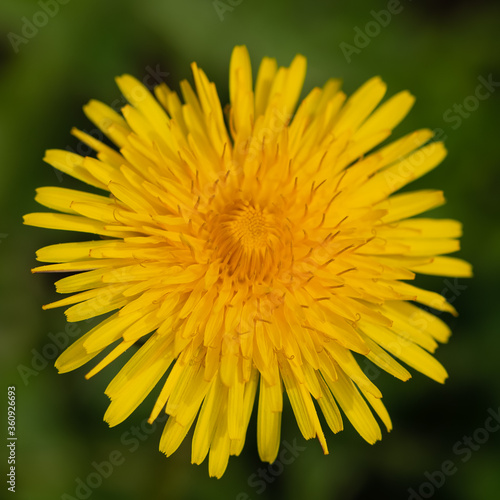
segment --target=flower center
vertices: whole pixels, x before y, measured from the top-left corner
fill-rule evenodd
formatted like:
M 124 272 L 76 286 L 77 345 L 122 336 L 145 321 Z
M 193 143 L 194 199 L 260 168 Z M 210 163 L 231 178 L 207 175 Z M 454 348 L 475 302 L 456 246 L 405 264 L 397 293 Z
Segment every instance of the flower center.
M 248 251 L 257 250 L 266 246 L 268 233 L 269 217 L 260 208 L 249 205 L 234 210 L 229 216 L 226 226 L 233 239 L 238 242 Z
M 277 214 L 250 202 L 238 201 L 225 207 L 223 211 L 213 216 L 208 225 L 210 239 L 216 258 L 220 258 L 228 274 L 242 280 L 247 279 L 266 281 L 271 278 L 279 260 L 283 244 L 282 239 L 282 226 Z

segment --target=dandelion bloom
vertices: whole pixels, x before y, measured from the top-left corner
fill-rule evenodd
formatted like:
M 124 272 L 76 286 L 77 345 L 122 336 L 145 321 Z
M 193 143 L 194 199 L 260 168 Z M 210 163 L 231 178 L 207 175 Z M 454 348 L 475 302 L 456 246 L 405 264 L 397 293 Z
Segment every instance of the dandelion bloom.
M 127 418 L 161 380 L 162 388 L 149 418 L 152 423 L 163 410 L 169 416 L 160 441 L 160 450 L 168 456 L 177 449 L 196 419 L 192 448 L 192 463 L 202 463 L 209 452 L 209 474 L 220 478 L 231 456 L 240 454 L 258 389 L 257 438 L 260 459 L 273 463 L 279 449 L 283 391 L 287 395 L 304 439 L 317 437 L 326 454 L 327 445 L 317 412 L 319 408 L 333 433 L 343 430 L 342 412 L 366 441 L 374 444 L 382 435 L 373 411 L 389 431 L 392 423 L 381 400 L 381 393 L 359 366 L 366 358 L 399 379 L 407 380 L 411 374 L 395 358 L 441 383 L 448 373 L 430 353 L 451 334 L 445 323 L 416 303 L 455 314 L 454 308 L 439 294 L 410 285 L 416 273 L 454 277 L 470 277 L 472 268 L 465 261 L 442 255 L 458 251 L 462 225 L 455 221 L 414 217 L 444 203 L 442 191 L 426 190 L 393 194 L 438 165 L 447 154 L 441 142 L 431 142 L 431 130 L 417 130 L 375 151 L 410 110 L 415 98 L 403 90 L 380 105 L 387 87 L 378 77 L 370 80 L 347 99 L 337 80 L 330 80 L 321 88 L 314 88 L 298 106 L 307 64 L 299 54 L 286 69 L 269 57 L 262 60 L 254 88 L 250 60 L 245 47 L 235 47 L 230 64 L 230 106 L 223 112 L 214 83 L 193 63 L 194 89 L 186 80 L 180 83 L 183 101 L 163 83 L 151 93 L 132 76 L 118 77 L 117 83 L 128 102 L 121 115 L 101 102 L 91 101 L 83 109 L 91 121 L 118 147 L 118 151 L 78 129 L 71 133 L 97 152 L 97 158 L 80 156 L 67 151 L 49 149 L 44 160 L 57 169 L 96 188 L 99 194 L 57 187 L 39 188 L 35 200 L 58 213 L 27 214 L 25 224 L 94 234 L 92 241 L 52 245 L 38 250 L 37 259 L 48 264 L 33 271 L 74 273 L 56 282 L 57 292 L 71 295 L 44 308 L 67 306 L 66 318 L 73 323 L 106 314 L 106 318 L 63 352 L 55 364 L 60 372 L 72 371 L 107 351 L 86 377 L 91 377 L 132 347 L 135 352 L 105 390 L 111 401 L 104 418 L 112 427 Z

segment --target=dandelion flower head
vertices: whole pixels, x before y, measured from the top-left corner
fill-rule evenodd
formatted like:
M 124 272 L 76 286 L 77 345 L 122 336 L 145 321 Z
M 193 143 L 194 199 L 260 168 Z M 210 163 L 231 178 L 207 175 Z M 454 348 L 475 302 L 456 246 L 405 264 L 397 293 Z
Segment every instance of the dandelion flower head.
M 95 188 L 90 192 L 57 187 L 38 188 L 36 201 L 54 211 L 26 215 L 25 224 L 90 234 L 90 241 L 51 245 L 37 251 L 37 259 L 45 263 L 33 271 L 71 273 L 56 282 L 57 292 L 68 295 L 44 308 L 65 307 L 68 321 L 74 322 L 104 315 L 102 321 L 63 352 L 55 365 L 63 373 L 99 359 L 86 377 L 90 378 L 127 351 L 133 354 L 105 390 L 111 401 L 104 418 L 113 427 L 127 418 L 159 383 L 162 388 L 151 412 L 150 423 L 163 411 L 169 416 L 160 440 L 160 450 L 168 456 L 177 449 L 193 425 L 192 462 L 199 464 L 209 455 L 209 475 L 221 477 L 231 456 L 242 452 L 252 410 L 257 399 L 257 445 L 262 461 L 273 462 L 279 450 L 283 399 L 287 396 L 304 439 L 317 438 L 326 454 L 328 449 L 318 410 L 333 433 L 342 431 L 344 418 L 371 444 L 382 438 L 378 420 L 390 431 L 391 421 L 381 399 L 382 394 L 359 366 L 366 359 L 403 381 L 411 376 L 404 364 L 442 383 L 448 374 L 432 354 L 440 342 L 446 342 L 451 330 L 427 308 L 456 313 L 443 296 L 410 284 L 417 273 L 456 277 L 471 276 L 470 264 L 446 254 L 458 251 L 462 225 L 454 220 L 423 218 L 421 214 L 445 202 L 441 190 L 397 191 L 437 166 L 447 153 L 429 129 L 418 130 L 390 143 L 384 142 L 411 108 L 415 99 L 405 90 L 382 102 L 387 87 L 379 77 L 372 78 L 347 99 L 336 79 L 310 91 L 298 105 L 306 70 L 306 58 L 297 55 L 289 67 L 278 67 L 275 59 L 263 58 L 254 85 L 248 50 L 240 46 L 233 50 L 229 73 L 230 105 L 222 108 L 214 83 L 193 63 L 194 88 L 184 80 L 180 85 L 183 100 L 163 83 L 151 91 L 128 74 L 116 80 L 128 103 L 119 113 L 94 99 L 83 108 L 87 116 L 115 144 L 116 149 L 75 128 L 72 133 L 96 152 L 96 157 L 85 157 L 63 150 L 47 150 L 45 160 L 57 169 Z

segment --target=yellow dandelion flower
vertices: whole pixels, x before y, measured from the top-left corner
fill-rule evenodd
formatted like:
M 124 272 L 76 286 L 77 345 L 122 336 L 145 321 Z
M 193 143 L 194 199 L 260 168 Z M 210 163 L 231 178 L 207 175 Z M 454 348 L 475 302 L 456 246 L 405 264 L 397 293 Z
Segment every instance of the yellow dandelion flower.
M 393 194 L 438 165 L 447 154 L 441 142 L 430 142 L 432 131 L 420 129 L 374 151 L 391 133 L 412 107 L 415 98 L 404 90 L 379 105 L 387 89 L 379 77 L 371 79 L 347 99 L 336 79 L 312 90 L 296 109 L 306 70 L 306 59 L 299 54 L 286 69 L 269 57 L 262 60 L 254 87 L 247 48 L 235 47 L 230 64 L 230 105 L 224 114 L 213 82 L 193 63 L 194 87 L 181 81 L 182 100 L 163 83 L 153 93 L 128 74 L 116 80 L 128 103 L 119 114 L 101 102 L 91 101 L 83 108 L 87 116 L 118 147 L 117 151 L 76 128 L 71 133 L 96 151 L 97 159 L 59 150 L 48 150 L 45 159 L 50 165 L 100 190 L 98 194 L 57 187 L 39 188 L 35 200 L 58 213 L 33 213 L 25 216 L 26 225 L 96 234 L 92 241 L 52 245 L 38 250 L 37 259 L 46 263 L 33 271 L 75 273 L 56 282 L 57 292 L 71 295 L 44 308 L 68 306 L 65 313 L 71 323 L 106 314 L 106 318 L 62 353 L 55 365 L 61 373 L 74 370 L 107 351 L 86 377 L 90 377 L 135 345 L 134 354 L 105 390 L 111 401 L 104 419 L 113 427 L 128 417 L 162 379 L 163 386 L 149 418 L 152 423 L 163 410 L 169 416 L 160 441 L 160 450 L 168 456 L 176 450 L 196 420 L 192 448 L 192 462 L 199 464 L 209 455 L 209 475 L 221 477 L 231 455 L 240 455 L 258 389 L 257 440 L 261 460 L 273 463 L 278 451 L 284 391 L 287 395 L 304 439 L 317 437 L 326 454 L 327 445 L 317 412 L 319 407 L 334 434 L 343 428 L 341 410 L 365 440 L 374 444 L 382 435 L 372 410 L 390 431 L 392 422 L 381 400 L 382 395 L 356 361 L 365 357 L 402 381 L 411 375 L 395 358 L 437 381 L 444 382 L 447 372 L 430 353 L 451 334 L 446 324 L 417 303 L 454 314 L 454 309 L 441 295 L 410 285 L 416 273 L 456 277 L 471 276 L 469 263 L 442 255 L 458 251 L 462 225 L 455 221 L 414 217 L 445 202 L 441 191 L 429 190 Z

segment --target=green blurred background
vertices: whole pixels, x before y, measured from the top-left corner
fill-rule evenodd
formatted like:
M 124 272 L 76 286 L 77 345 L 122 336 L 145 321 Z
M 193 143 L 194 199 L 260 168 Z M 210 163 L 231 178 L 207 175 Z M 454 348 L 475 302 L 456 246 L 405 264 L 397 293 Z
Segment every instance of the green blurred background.
M 482 79 L 500 82 L 500 3 L 454 1 L 324 2 L 244 0 L 110 1 L 60 1 L 44 19 L 41 2 L 23 0 L 2 0 L 0 7 L 0 186 L 1 336 L 2 415 L 6 415 L 7 386 L 17 386 L 17 498 L 32 500 L 84 498 L 113 500 L 150 499 L 303 499 L 433 498 L 462 500 L 500 497 L 500 432 L 482 431 L 491 411 L 498 414 L 500 405 L 498 293 L 500 258 L 498 127 L 500 112 L 500 89 L 493 84 L 489 90 L 480 89 L 482 101 L 473 97 Z M 56 299 L 53 275 L 31 276 L 35 250 L 45 245 L 86 237 L 22 226 L 22 214 L 40 209 L 33 200 L 35 187 L 46 185 L 79 187 L 78 183 L 41 162 L 45 148 L 65 148 L 88 154 L 69 132 L 73 125 L 92 132 L 93 128 L 80 109 L 92 97 L 116 106 L 121 98 L 112 78 L 126 72 L 142 79 L 154 72 L 176 90 L 181 79 L 190 78 L 189 62 L 196 61 L 217 85 L 222 102 L 227 102 L 228 63 L 233 45 L 247 44 L 255 67 L 264 55 L 274 56 L 285 66 L 298 51 L 308 58 L 307 90 L 333 76 L 342 78 L 348 94 L 373 75 L 380 75 L 388 84 L 388 95 L 407 88 L 418 97 L 415 108 L 394 135 L 422 127 L 437 128 L 450 152 L 443 165 L 411 186 L 444 189 L 449 203 L 432 214 L 464 221 L 463 248 L 460 255 L 474 263 L 475 277 L 471 280 L 424 279 L 419 283 L 446 294 L 461 313 L 459 319 L 443 315 L 454 331 L 451 342 L 436 352 L 451 376 L 443 387 L 417 373 L 405 384 L 362 364 L 383 392 L 395 429 L 375 446 L 366 445 L 349 424 L 340 435 L 327 434 L 331 455 L 323 456 L 318 442 L 302 440 L 289 407 L 285 408 L 281 439 L 303 447 L 291 465 L 275 466 L 269 482 L 256 482 L 261 464 L 257 455 L 255 411 L 251 421 L 246 445 L 241 457 L 232 458 L 222 480 L 208 479 L 207 462 L 200 466 L 190 465 L 190 439 L 168 460 L 157 449 L 162 427 L 142 430 L 136 442 L 129 435 L 148 417 L 154 394 L 124 423 L 110 430 L 102 419 L 108 402 L 103 390 L 119 367 L 116 363 L 90 381 L 83 380 L 86 369 L 58 376 L 52 362 L 61 349 L 53 345 L 90 328 L 90 324 L 66 326 L 62 310 L 42 312 L 41 305 Z M 108 477 L 97 480 L 92 463 L 108 461 L 111 455 L 120 462 Z M 6 471 L 7 449 L 2 444 L 2 471 Z M 90 479 L 91 490 L 77 489 L 79 483 Z M 6 437 L 7 418 L 1 417 L 2 433 Z M 391 8 L 394 14 L 375 14 Z M 3 482 L 1 497 L 8 494 Z M 449 474 L 436 473 L 444 467 Z

